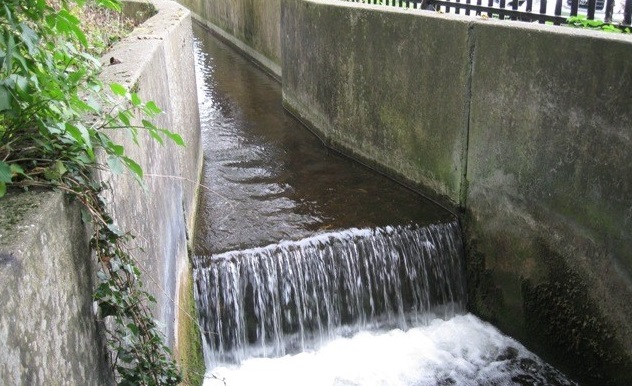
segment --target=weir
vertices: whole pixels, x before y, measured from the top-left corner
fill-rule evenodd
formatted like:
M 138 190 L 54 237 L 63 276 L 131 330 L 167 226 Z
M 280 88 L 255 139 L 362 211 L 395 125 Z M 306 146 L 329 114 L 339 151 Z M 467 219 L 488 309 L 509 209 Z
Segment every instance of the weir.
M 398 328 L 403 330 L 426 324 L 437 317 L 448 319 L 465 310 L 465 291 L 462 260 L 463 254 L 458 222 L 421 226 L 412 225 L 365 229 L 353 229 L 321 234 L 298 241 L 286 241 L 260 248 L 229 252 L 195 259 L 194 277 L 202 327 L 205 331 L 206 352 L 212 362 L 237 362 L 250 357 L 276 357 L 305 350 L 339 335 L 342 328 L 345 334 L 375 328 Z
M 323 148 L 322 143 L 282 108 L 279 84 L 196 25 L 197 71 L 205 164 L 204 181 L 194 243 L 194 268 L 195 292 L 203 335 L 207 371 L 204 386 L 299 385 L 381 385 L 398 386 L 476 385 L 575 384 L 517 342 L 464 310 L 465 299 L 462 246 L 459 229 L 454 215 L 396 183 Z

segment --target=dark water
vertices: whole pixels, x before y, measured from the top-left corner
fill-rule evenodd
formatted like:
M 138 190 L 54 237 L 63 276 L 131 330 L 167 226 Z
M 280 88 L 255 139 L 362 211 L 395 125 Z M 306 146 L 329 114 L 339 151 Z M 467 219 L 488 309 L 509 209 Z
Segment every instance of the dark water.
M 282 108 L 280 84 L 196 25 L 195 33 L 203 50 L 201 59 L 204 66 L 197 82 L 203 82 L 203 91 L 200 95 L 204 154 L 204 182 L 209 189 L 203 189 L 195 248 L 195 252 L 202 255 L 264 245 L 286 239 L 299 239 L 317 232 L 354 227 L 370 227 L 413 223 L 425 224 L 453 220 L 452 215 L 396 183 L 326 149 L 317 138 Z
M 435 308 L 422 306 L 428 290 L 444 296 L 443 304 L 463 304 L 464 300 L 435 284 L 445 266 L 435 253 L 398 255 L 412 243 L 395 243 L 377 254 L 358 251 L 376 229 L 444 226 L 457 227 L 454 216 L 396 183 L 326 149 L 319 141 L 281 107 L 281 85 L 195 24 L 199 95 L 205 167 L 194 253 L 196 296 L 205 332 L 205 355 L 208 373 L 204 385 L 403 385 L 571 385 L 575 384 L 517 342 L 471 314 L 463 314 L 459 305 L 449 313 L 437 313 Z M 293 339 L 276 330 L 299 331 L 310 324 L 316 336 L 325 337 L 317 345 L 286 349 Z M 242 350 L 235 364 L 232 347 L 242 347 L 253 342 L 273 343 L 274 359 L 261 352 Z M 405 316 L 404 324 L 368 326 L 379 319 L 374 310 L 388 314 Z M 364 320 L 361 330 L 335 330 L 324 325 L 340 326 L 353 318 Z M 436 277 L 417 291 L 411 283 L 425 283 L 413 276 L 421 272 Z M 429 251 L 441 244 L 430 239 L 416 243 Z M 406 296 L 417 293 L 418 299 L 400 300 L 398 291 L 407 285 Z M 379 238 L 369 242 L 376 250 L 389 243 Z M 409 257 L 424 256 L 417 264 L 410 263 Z M 228 358 L 217 358 L 223 346 Z M 396 282 L 403 272 L 409 282 Z M 339 249 L 334 255 L 326 253 L 328 249 Z M 462 260 L 461 254 L 446 254 Z M 387 306 L 376 304 L 393 300 Z M 403 264 L 389 264 L 389 259 Z M 354 309 L 353 302 L 363 303 Z

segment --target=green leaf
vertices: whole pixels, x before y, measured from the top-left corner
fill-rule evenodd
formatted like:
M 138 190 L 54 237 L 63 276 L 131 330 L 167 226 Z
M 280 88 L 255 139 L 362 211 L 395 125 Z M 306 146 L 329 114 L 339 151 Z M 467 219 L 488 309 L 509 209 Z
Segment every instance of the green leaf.
M 158 131 L 158 129 L 151 121 L 143 119 L 142 121 L 143 127 L 151 131 Z
M 88 211 L 83 208 L 81 210 L 81 218 L 84 224 L 91 224 L 92 222 L 92 217 L 90 213 Z
M 98 5 L 99 5 L 106 8 L 119 12 L 121 11 L 121 5 L 119 0 L 97 0 Z
M 29 26 L 24 23 L 20 23 L 21 34 L 22 40 L 27 47 L 29 54 L 34 55 L 39 49 L 38 45 L 39 37 L 36 32 L 32 30 Z
M 141 179 L 143 178 L 143 171 L 141 167 L 133 160 L 127 157 L 121 157 L 122 160 L 125 164 L 135 175 Z
M 10 165 L 5 162 L 1 161 L 0 162 L 0 182 L 5 183 L 10 183 L 12 180 L 12 173 Z
M 165 144 L 164 143 L 163 138 L 155 131 L 157 130 L 149 130 L 148 132 L 153 139 L 161 145 Z
M 120 157 L 111 155 L 107 158 L 107 163 L 110 169 L 114 174 L 119 175 L 123 174 L 124 170 L 124 166 L 120 159 Z
M 11 72 L 13 64 L 13 59 L 15 47 L 15 40 L 13 36 L 10 32 L 7 32 L 6 43 L 5 41 L 6 47 L 6 56 L 3 64 L 4 64 L 7 70 Z
M 92 147 L 90 139 L 90 134 L 86 128 L 83 124 L 79 124 L 75 125 L 68 123 L 66 123 L 64 128 L 80 146 L 84 149 L 91 149 Z
M 165 130 L 164 133 L 165 135 L 178 145 L 183 147 L 186 146 L 184 141 L 180 135 L 176 133 L 170 132 L 172 131 Z
M 148 101 L 145 106 L 145 108 L 150 115 L 156 115 L 162 113 L 162 110 L 158 107 L 154 101 Z
M 10 93 L 8 89 L 4 86 L 0 84 L 0 111 L 11 110 L 11 102 L 12 98 Z
M 120 145 L 117 145 L 113 143 L 112 142 L 109 146 L 109 151 L 118 156 L 122 156 L 124 153 L 124 147 Z
M 0 198 L 4 196 L 6 193 L 6 183 L 4 182 L 0 182 Z
M 127 94 L 127 89 L 123 86 L 117 83 L 113 83 L 109 85 L 111 90 L 115 95 L 124 96 Z
M 137 107 L 142 104 L 142 102 L 140 98 L 137 93 L 132 93 L 130 97 L 131 102 L 134 107 Z
M 131 119 L 131 113 L 128 111 L 122 111 L 118 113 L 118 119 L 126 126 L 131 126 L 131 122 L 130 117 Z
M 55 168 L 59 176 L 63 176 L 67 171 L 67 169 L 64 164 L 63 162 L 58 160 L 55 164 Z

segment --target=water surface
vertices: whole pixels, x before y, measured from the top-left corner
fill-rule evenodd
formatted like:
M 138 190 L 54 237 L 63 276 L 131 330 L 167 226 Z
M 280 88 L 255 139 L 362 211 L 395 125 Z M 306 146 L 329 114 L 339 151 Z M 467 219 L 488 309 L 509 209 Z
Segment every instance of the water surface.
M 204 183 L 209 189 L 203 189 L 195 248 L 196 254 L 202 255 L 265 245 L 287 239 L 297 240 L 320 231 L 416 223 L 420 225 L 451 220 L 454 216 L 398 184 L 328 149 L 298 121 L 282 108 L 280 84 L 196 25 L 195 31 L 200 49 L 198 56 L 198 81 L 204 155 Z

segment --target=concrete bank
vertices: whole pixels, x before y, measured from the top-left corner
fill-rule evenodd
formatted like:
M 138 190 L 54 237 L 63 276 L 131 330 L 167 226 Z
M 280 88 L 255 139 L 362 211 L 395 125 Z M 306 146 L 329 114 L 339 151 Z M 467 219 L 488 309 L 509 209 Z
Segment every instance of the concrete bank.
M 628 111 L 632 97 L 632 37 L 526 23 L 506 22 L 328 0 L 280 0 L 280 41 L 284 105 L 330 145 L 462 211 L 468 247 L 468 273 L 471 309 L 586 384 L 632 385 L 632 251 L 629 247 L 632 236 L 632 116 Z M 231 18 L 213 2 L 181 0 L 210 25 L 229 33 L 237 26 L 249 24 L 251 33 L 278 22 L 277 15 L 231 13 Z M 248 10 L 249 0 L 232 2 L 234 9 Z M 238 30 L 231 39 L 246 41 Z
M 170 1 L 153 0 L 127 9 L 153 15 L 104 57 L 103 81 L 121 83 L 133 89 L 145 100 L 154 100 L 164 111 L 154 123 L 180 134 L 188 146 L 182 148 L 167 142 L 162 146 L 140 134 L 138 147 L 124 134 L 117 138 L 131 158 L 139 162 L 146 175 L 146 190 L 141 189 L 130 176 L 101 176 L 113 186 L 110 198 L 114 217 L 121 228 L 138 236 L 131 246 L 142 270 L 145 286 L 156 298 L 155 316 L 164 325 L 168 343 L 178 353 L 178 309 L 175 303 L 192 295 L 178 290 L 189 275 L 188 242 L 192 235 L 197 198 L 197 185 L 201 167 L 201 155 L 190 14 L 186 9 Z M 94 265 L 88 246 L 89 235 L 81 221 L 79 207 L 58 193 L 38 193 L 12 194 L 0 200 L 0 288 L 0 384 L 15 385 L 104 385 L 113 383 L 101 342 L 102 336 L 93 312 Z M 121 63 L 109 65 L 112 56 Z

